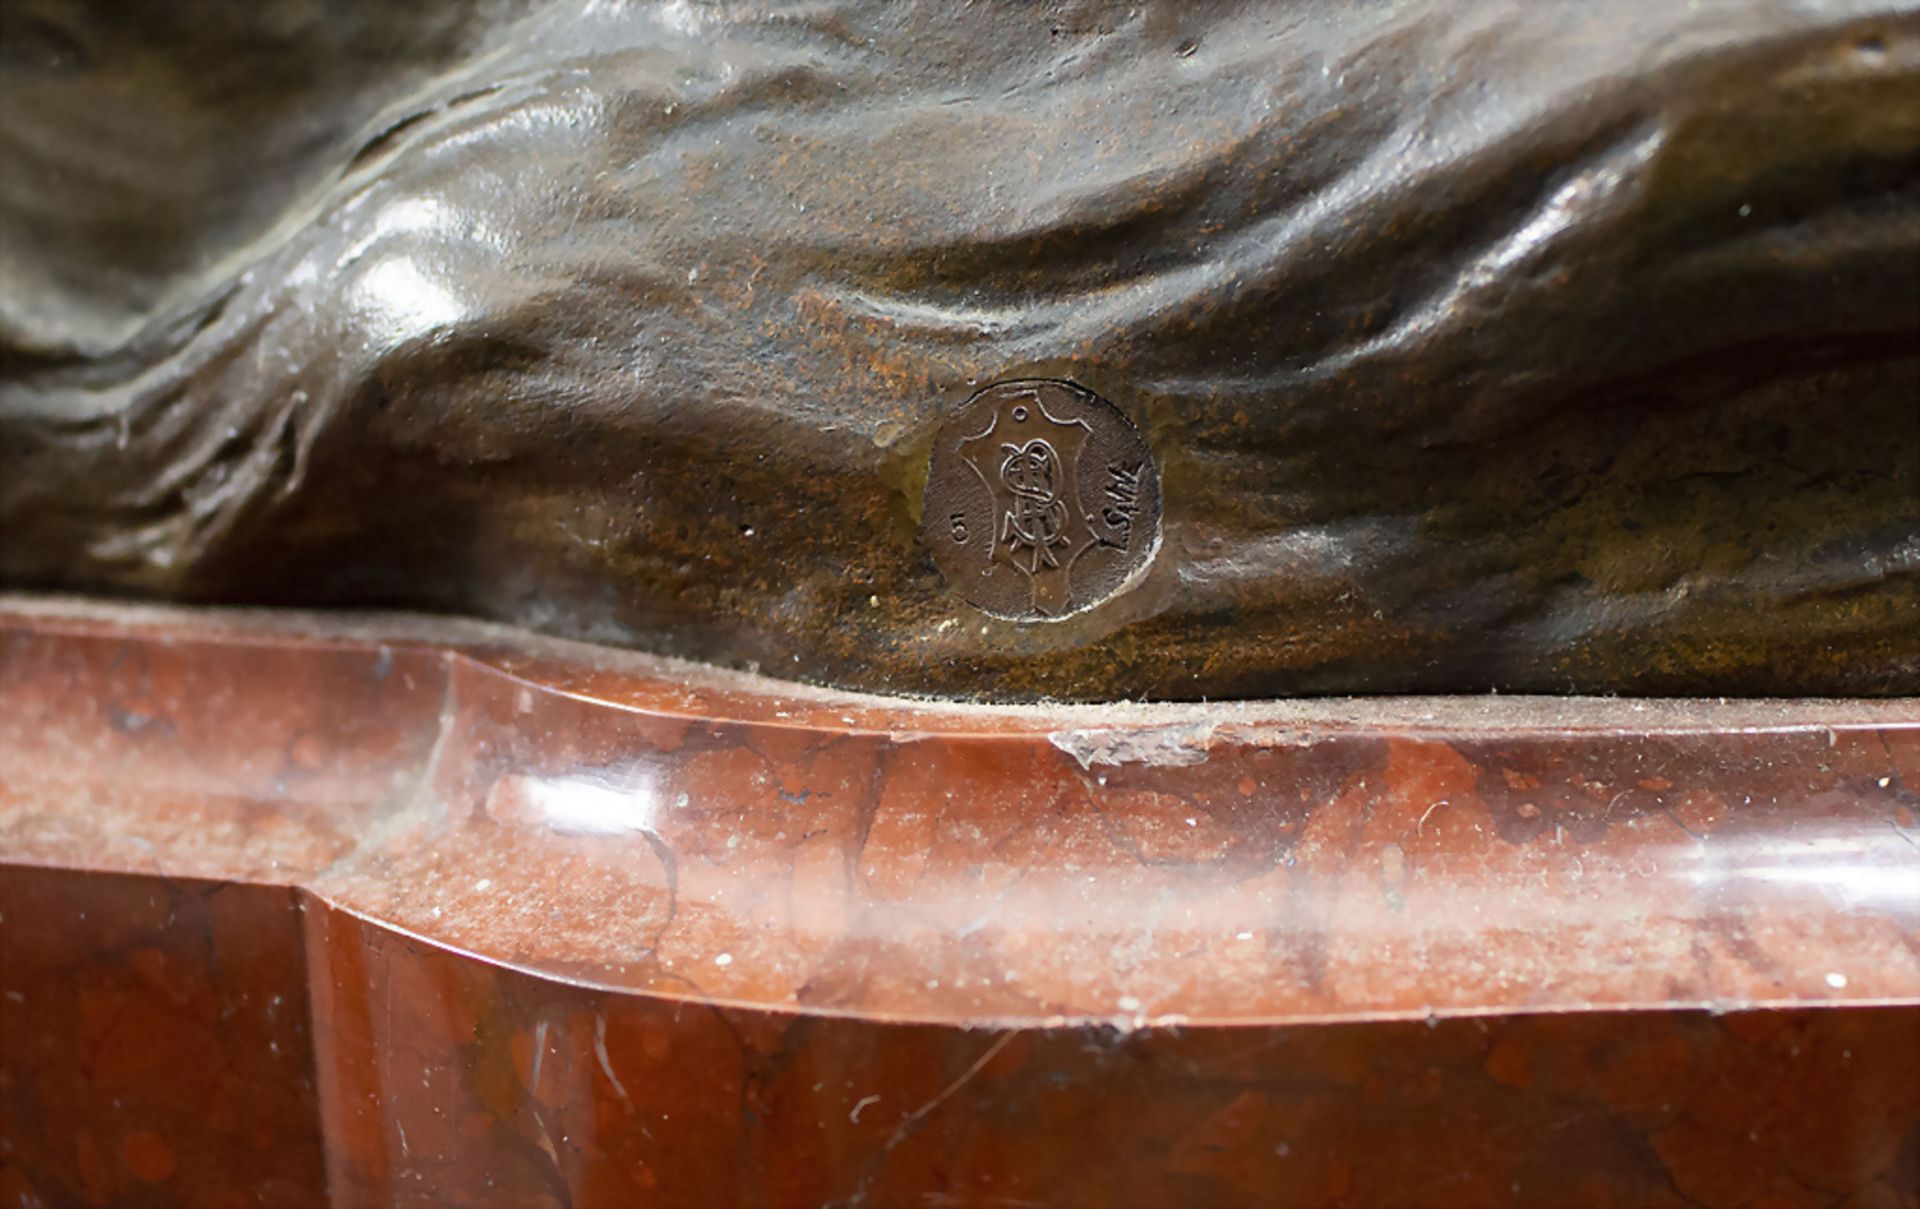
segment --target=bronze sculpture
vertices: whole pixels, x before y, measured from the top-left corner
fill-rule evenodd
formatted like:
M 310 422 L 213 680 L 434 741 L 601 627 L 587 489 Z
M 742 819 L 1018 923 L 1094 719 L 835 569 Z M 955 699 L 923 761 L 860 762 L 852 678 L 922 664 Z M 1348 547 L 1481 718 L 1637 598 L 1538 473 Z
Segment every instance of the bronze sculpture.
M 1894 0 L 1204 4 L 452 0 L 0 2 L 0 1204 L 1914 1204 L 1920 1155 L 1920 13 Z M 1841 700 L 1607 700 L 1571 694 L 1851 694 Z
M 359 6 L 296 18 L 231 7 L 9 5 L 0 446 L 0 577 L 9 584 L 202 600 L 443 609 L 834 684 L 1009 698 L 1429 691 L 1888 693 L 1912 690 L 1920 663 L 1920 415 L 1915 18 L 1900 5 L 1396 5 L 619 7 Z M 1049 627 L 984 619 L 945 586 L 916 531 L 933 432 L 975 389 L 1014 377 L 1064 378 L 1102 394 L 1147 435 L 1165 483 L 1165 546 L 1138 589 Z

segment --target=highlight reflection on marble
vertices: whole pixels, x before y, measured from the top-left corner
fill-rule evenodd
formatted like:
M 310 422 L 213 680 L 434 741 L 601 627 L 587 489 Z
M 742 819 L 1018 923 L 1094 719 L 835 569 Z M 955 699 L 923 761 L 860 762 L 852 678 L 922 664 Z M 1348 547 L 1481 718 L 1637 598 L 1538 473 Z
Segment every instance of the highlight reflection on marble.
M 339 620 L 72 605 L 0 599 L 0 1204 L 203 1201 L 524 1203 L 1329 1202 L 1570 1203 L 1910 1203 L 1920 1163 L 1920 703 L 1426 699 L 1165 707 L 977 708 L 843 695 L 449 622 Z

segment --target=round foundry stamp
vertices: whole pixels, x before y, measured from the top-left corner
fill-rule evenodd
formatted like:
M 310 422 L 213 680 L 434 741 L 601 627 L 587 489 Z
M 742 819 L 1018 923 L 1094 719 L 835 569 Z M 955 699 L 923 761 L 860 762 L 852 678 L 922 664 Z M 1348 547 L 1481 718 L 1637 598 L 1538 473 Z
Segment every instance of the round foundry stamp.
M 1145 439 L 1123 412 L 1085 388 L 1068 381 L 1034 379 L 999 382 L 978 392 L 942 426 L 934 444 L 925 493 L 921 537 L 946 580 L 967 602 L 993 616 L 1020 621 L 1056 621 L 1093 607 L 1134 585 L 1144 574 L 1160 546 L 1161 486 Z

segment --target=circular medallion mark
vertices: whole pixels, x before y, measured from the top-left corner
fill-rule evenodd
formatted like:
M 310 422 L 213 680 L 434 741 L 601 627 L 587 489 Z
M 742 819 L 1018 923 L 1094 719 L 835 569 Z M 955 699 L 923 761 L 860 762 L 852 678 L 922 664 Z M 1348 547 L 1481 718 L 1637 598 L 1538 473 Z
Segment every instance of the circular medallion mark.
M 1087 389 L 1066 381 L 1036 379 L 1001 382 L 981 390 L 944 424 L 935 441 L 925 495 L 921 534 L 938 568 L 960 596 L 989 615 L 1021 621 L 1054 621 L 1091 608 L 1134 584 L 1159 549 L 1161 504 L 1159 479 L 1143 436 L 1122 412 Z

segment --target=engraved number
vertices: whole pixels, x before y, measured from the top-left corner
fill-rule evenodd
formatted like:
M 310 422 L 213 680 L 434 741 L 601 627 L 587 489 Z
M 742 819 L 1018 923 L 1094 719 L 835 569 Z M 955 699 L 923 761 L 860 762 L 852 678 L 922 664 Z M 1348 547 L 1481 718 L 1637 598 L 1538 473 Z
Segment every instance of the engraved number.
M 964 544 L 968 539 L 969 533 L 964 512 L 955 512 L 950 515 L 950 529 L 954 542 Z

